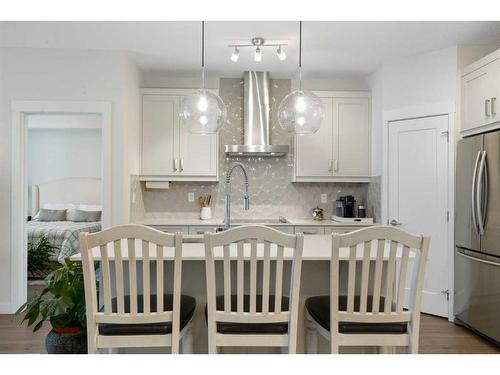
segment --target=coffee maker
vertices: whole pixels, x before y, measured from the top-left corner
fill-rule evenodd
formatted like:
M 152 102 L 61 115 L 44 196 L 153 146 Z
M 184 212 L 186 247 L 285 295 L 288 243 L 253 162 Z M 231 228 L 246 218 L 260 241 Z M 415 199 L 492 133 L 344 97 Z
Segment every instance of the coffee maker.
M 346 218 L 354 218 L 355 216 L 355 203 L 356 201 L 354 197 L 355 196 L 349 195 L 345 196 L 341 196 L 337 201 L 336 207 L 336 211 L 335 215 L 339 217 Z

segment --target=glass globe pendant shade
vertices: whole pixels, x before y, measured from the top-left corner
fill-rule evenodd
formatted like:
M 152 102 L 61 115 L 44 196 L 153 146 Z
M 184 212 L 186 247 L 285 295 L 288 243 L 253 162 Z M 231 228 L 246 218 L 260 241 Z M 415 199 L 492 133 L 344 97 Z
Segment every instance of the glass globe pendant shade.
M 318 131 L 325 116 L 323 104 L 320 98 L 313 93 L 308 91 L 296 90 L 286 96 L 280 103 L 278 111 L 278 119 L 281 127 L 291 133 L 303 135 L 313 134 Z
M 221 98 L 213 92 L 203 89 L 201 89 L 192 94 L 185 96 L 182 101 L 180 111 L 181 125 L 187 127 L 189 131 L 194 134 L 212 134 L 217 132 L 224 123 L 226 118 L 226 107 Z

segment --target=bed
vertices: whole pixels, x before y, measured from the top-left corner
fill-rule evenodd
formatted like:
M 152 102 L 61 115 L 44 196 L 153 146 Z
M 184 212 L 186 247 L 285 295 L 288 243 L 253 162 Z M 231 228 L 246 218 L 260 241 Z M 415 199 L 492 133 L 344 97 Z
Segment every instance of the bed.
M 31 213 L 34 219 L 27 222 L 26 226 L 28 243 L 37 243 L 42 236 L 45 236 L 53 246 L 57 247 L 51 260 L 64 264 L 64 259 L 73 255 L 79 253 L 79 241 L 78 237 L 80 232 L 96 232 L 101 230 L 101 221 L 84 222 L 64 221 L 39 221 L 36 215 L 41 208 L 58 209 L 64 209 L 71 208 L 95 210 L 101 206 L 101 179 L 97 178 L 78 177 L 76 178 L 68 178 L 51 181 L 40 185 L 33 185 L 31 188 Z

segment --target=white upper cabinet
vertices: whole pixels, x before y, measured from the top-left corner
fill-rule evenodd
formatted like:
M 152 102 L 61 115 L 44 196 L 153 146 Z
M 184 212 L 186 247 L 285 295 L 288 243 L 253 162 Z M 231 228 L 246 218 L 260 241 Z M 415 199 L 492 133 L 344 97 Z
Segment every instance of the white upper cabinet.
M 174 173 L 174 162 L 176 151 L 174 147 L 175 132 L 178 127 L 179 118 L 178 114 L 179 104 L 179 97 L 166 95 L 143 95 L 142 102 L 142 174 L 149 175 L 170 175 Z
M 341 99 L 333 99 L 334 117 L 334 128 L 338 128 L 338 155 L 334 164 L 335 172 L 337 176 L 353 177 L 365 177 L 369 176 L 370 168 L 370 139 L 369 116 L 369 102 L 368 98 L 343 98 Z
M 334 143 L 332 115 L 332 109 L 333 107 L 331 98 L 321 98 L 325 111 L 325 119 L 320 129 L 312 135 L 306 135 L 296 136 L 296 148 L 295 152 L 296 158 L 296 177 L 329 177 L 332 175 L 333 161 L 333 156 L 336 151 L 336 147 Z
M 500 127 L 500 120 L 498 99 L 500 92 L 500 50 L 498 50 L 463 69 L 462 73 L 461 88 L 461 131 L 462 135 L 470 135 L 495 129 Z
M 325 118 L 318 132 L 312 135 L 295 136 L 295 165 L 294 182 L 368 182 L 370 175 L 370 145 L 369 94 L 364 92 L 316 92 L 323 102 L 325 110 Z
M 142 103 L 141 180 L 195 181 L 218 181 L 218 138 L 217 134 L 207 135 L 200 135 L 192 134 L 185 128 L 181 126 L 179 116 L 179 107 L 183 96 L 188 94 L 190 90 L 170 89 L 144 89 L 142 95 Z

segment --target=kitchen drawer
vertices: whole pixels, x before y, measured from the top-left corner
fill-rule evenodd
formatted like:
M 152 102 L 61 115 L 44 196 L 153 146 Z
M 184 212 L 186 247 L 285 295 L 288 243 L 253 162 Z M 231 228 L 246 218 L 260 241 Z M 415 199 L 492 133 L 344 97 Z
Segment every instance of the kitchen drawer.
M 161 226 L 155 225 L 157 226 L 151 226 L 154 228 L 161 231 L 168 233 L 175 233 L 179 232 L 186 235 L 189 234 L 189 227 L 187 226 Z
M 216 232 L 217 228 L 221 227 L 222 229 L 222 226 L 189 226 L 189 234 L 192 235 L 201 235 L 207 232 L 214 233 Z
M 295 226 L 295 233 L 302 233 L 305 235 L 318 235 L 325 234 L 325 228 L 321 226 Z
M 331 226 L 325 228 L 325 234 L 334 234 L 332 233 L 339 234 L 346 233 L 354 231 L 360 229 L 364 228 L 362 227 L 331 227 Z
M 277 230 L 282 232 L 285 233 L 290 234 L 294 234 L 294 227 L 292 226 L 268 226 L 270 227 Z

